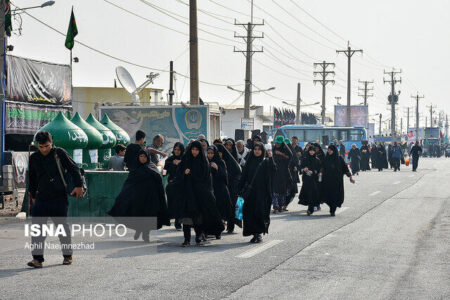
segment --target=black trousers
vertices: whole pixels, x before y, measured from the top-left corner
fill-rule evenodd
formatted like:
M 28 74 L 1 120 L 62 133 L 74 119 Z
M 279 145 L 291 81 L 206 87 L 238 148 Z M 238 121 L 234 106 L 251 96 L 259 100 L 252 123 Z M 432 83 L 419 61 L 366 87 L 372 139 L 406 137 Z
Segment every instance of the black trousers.
M 394 169 L 395 170 L 400 170 L 400 158 L 392 158 L 392 166 Z
M 417 168 L 418 166 L 419 157 L 414 157 L 413 155 L 412 162 L 412 168 L 414 172 Z
M 37 199 L 32 207 L 32 224 L 38 224 L 41 229 L 43 224 L 47 224 L 48 219 L 51 218 L 55 227 L 62 226 L 66 235 L 58 235 L 61 244 L 62 252 L 64 257 L 70 257 L 73 253 L 71 246 L 71 235 L 70 228 L 66 221 L 68 210 L 68 201 L 66 196 L 62 196 L 54 199 Z M 32 236 L 32 245 L 33 247 L 32 252 L 33 258 L 41 262 L 44 262 L 44 253 L 46 236 L 41 234 L 37 236 Z
M 200 225 L 196 225 L 192 226 L 193 225 L 187 225 L 183 224 L 183 230 L 185 241 L 186 241 L 190 242 L 191 238 L 191 229 L 193 226 L 196 236 L 196 240 L 201 239 L 202 229 Z

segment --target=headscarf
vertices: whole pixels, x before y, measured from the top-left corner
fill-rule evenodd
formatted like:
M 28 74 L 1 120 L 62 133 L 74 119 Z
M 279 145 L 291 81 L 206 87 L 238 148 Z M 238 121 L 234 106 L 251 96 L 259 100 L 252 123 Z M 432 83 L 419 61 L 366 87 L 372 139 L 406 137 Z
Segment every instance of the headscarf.
M 335 145 L 331 145 L 327 148 L 333 151 L 333 153 L 331 156 L 328 152 L 325 158 L 325 160 L 326 162 L 333 161 L 337 160 L 339 157 L 339 155 L 337 147 Z
M 236 145 L 234 139 L 230 138 L 228 140 L 227 138 L 224 142 L 225 145 L 230 142 L 232 144 L 231 151 L 229 151 L 234 159 L 237 161 L 238 157 L 237 156 L 237 150 Z
M 216 147 L 218 152 L 222 153 L 222 158 L 226 165 L 228 171 L 228 175 L 231 176 L 240 176 L 242 170 L 239 164 L 235 158 L 234 160 L 234 158 L 228 150 L 223 144 L 218 144 L 214 146 Z
M 176 142 L 173 147 L 172 154 L 175 159 L 180 159 L 183 155 L 185 151 L 185 148 L 184 144 L 180 142 Z M 178 156 L 175 155 L 174 151 L 177 146 L 180 150 L 180 155 Z
M 140 168 L 142 166 L 146 167 L 159 174 L 159 171 L 156 165 L 152 162 L 151 161 L 150 156 L 147 150 L 145 149 L 140 149 L 138 152 L 137 158 L 138 162 L 138 168 Z M 147 162 L 143 164 L 139 161 L 139 157 L 142 153 L 143 154 L 147 157 Z
M 192 174 L 198 178 L 203 178 L 206 180 L 209 175 L 209 163 L 203 150 L 202 145 L 200 141 L 193 141 L 188 148 L 183 158 L 186 161 L 185 166 L 190 169 Z M 191 151 L 194 147 L 199 150 L 199 154 L 195 157 L 193 156 Z
M 214 163 L 218 164 L 223 160 L 220 157 L 217 147 L 214 145 L 212 145 L 208 147 L 207 150 L 212 150 L 214 152 L 214 156 L 213 157 L 210 161 L 211 162 L 216 162 Z M 209 161 L 209 158 L 208 159 Z

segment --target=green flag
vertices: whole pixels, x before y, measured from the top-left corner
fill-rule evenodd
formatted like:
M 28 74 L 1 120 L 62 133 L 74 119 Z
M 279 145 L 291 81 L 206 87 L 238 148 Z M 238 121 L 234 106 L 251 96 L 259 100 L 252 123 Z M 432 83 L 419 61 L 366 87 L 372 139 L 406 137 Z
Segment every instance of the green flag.
M 69 49 L 70 50 L 72 50 L 73 47 L 75 42 L 74 38 L 78 33 L 77 27 L 74 14 L 73 11 L 73 7 L 72 9 L 71 16 L 69 25 L 66 37 L 65 43 L 65 47 Z
M 12 27 L 11 14 L 10 4 L 10 0 L 5 0 L 4 7 L 5 18 L 4 22 L 5 30 L 7 36 L 11 36 Z

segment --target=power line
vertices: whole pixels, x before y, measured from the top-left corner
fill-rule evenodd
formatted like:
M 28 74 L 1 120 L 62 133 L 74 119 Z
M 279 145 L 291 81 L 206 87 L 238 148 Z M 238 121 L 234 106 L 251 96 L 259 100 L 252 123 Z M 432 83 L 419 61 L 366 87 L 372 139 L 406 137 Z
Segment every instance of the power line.
M 123 59 L 112 55 L 105 52 L 97 49 L 82 42 L 77 39 L 75 39 L 77 43 L 84 47 L 89 49 L 97 53 L 118 61 L 131 65 L 141 68 L 155 71 L 164 72 L 170 72 L 167 70 L 146 66 Z M 22 12 L 39 23 L 54 31 L 63 36 L 66 36 L 66 34 L 51 26 L 37 18 L 26 11 Z M 242 86 L 242 84 L 232 84 L 234 85 L 226 84 L 222 84 L 205 81 L 200 81 L 201 83 L 209 85 L 218 86 Z M 182 74 L 177 74 L 183 77 L 190 78 Z M 15 7 L 19 8 L 21 7 L 15 6 L 17 5 L 11 4 Z

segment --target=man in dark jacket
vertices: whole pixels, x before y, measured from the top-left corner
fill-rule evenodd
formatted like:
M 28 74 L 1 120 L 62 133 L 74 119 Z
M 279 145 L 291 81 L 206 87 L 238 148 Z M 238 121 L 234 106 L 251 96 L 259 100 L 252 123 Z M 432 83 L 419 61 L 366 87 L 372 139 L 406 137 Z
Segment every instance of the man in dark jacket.
M 420 147 L 418 142 L 416 141 L 415 145 L 411 148 L 410 155 L 411 157 L 412 155 L 412 171 L 415 172 L 418 166 L 418 164 L 419 158 L 422 153 L 422 148 Z
M 71 195 L 77 198 L 82 197 L 84 191 L 82 185 L 82 180 L 79 168 L 64 149 L 53 147 L 51 134 L 45 131 L 37 133 L 35 138 L 39 150 L 32 154 L 29 159 L 29 197 L 32 208 L 32 223 L 37 225 L 41 231 L 46 224 L 49 217 L 51 217 L 55 227 L 63 226 L 65 234 L 58 235 L 59 237 L 64 258 L 63 265 L 70 265 L 72 261 L 71 236 L 69 227 L 66 221 L 68 210 L 68 202 L 65 183 L 61 173 L 65 170 L 72 177 L 75 187 L 71 193 Z M 40 234 L 36 236 L 32 235 L 32 250 L 33 260 L 28 263 L 28 267 L 41 268 L 44 260 L 44 249 L 45 235 Z
M 142 149 L 145 142 L 146 135 L 144 131 L 140 130 L 138 130 L 135 135 L 135 142 L 131 144 L 128 145 L 125 152 L 124 161 L 128 170 L 131 171 L 137 168 L 138 166 L 138 154 L 141 149 Z
M 344 157 L 344 162 L 345 160 L 345 156 L 346 150 L 345 145 L 344 145 L 342 140 L 340 140 L 339 149 L 339 154 L 343 159 Z

